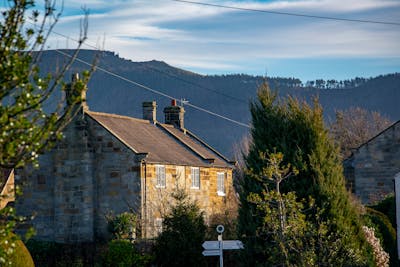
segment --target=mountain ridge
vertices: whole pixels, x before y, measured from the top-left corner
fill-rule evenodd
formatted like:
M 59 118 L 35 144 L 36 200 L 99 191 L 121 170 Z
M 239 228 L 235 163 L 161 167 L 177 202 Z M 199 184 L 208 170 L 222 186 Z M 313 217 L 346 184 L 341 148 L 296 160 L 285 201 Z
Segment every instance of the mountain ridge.
M 192 104 L 245 124 L 250 122 L 249 102 L 256 98 L 257 87 L 264 81 L 265 77 L 242 74 L 216 75 L 202 75 L 174 67 L 165 62 L 155 60 L 139 62 L 121 58 L 113 52 L 107 51 L 81 50 L 78 55 L 78 59 L 91 63 L 98 56 L 98 66 L 127 79 L 159 91 L 178 100 L 185 99 Z M 370 110 L 377 111 L 395 121 L 400 120 L 400 110 L 397 105 L 400 101 L 400 73 L 395 73 L 359 80 L 356 87 L 335 89 L 326 89 L 303 85 L 299 79 L 295 78 L 268 77 L 268 81 L 272 89 L 278 89 L 279 95 L 284 96 L 288 95 L 311 102 L 314 96 L 318 96 L 319 101 L 324 109 L 324 116 L 327 121 L 333 118 L 335 110 L 357 106 Z M 157 101 L 158 106 L 157 119 L 163 123 L 162 109 L 170 103 L 170 99 L 156 94 L 133 84 L 98 70 L 93 75 L 88 85 L 87 101 L 91 110 L 118 114 L 142 118 L 141 103 L 145 101 Z M 234 143 L 239 142 L 242 137 L 248 133 L 248 128 L 230 122 L 203 112 L 190 106 L 186 105 L 185 123 L 186 127 L 225 155 L 232 156 Z M 40 65 L 42 73 L 53 72 L 57 65 L 66 61 L 66 57 L 55 50 L 48 50 L 43 52 Z M 66 75 L 68 81 L 73 73 L 88 69 L 88 66 L 76 61 Z M 62 50 L 63 53 L 72 53 L 72 50 Z M 330 81 L 330 84 L 341 84 Z

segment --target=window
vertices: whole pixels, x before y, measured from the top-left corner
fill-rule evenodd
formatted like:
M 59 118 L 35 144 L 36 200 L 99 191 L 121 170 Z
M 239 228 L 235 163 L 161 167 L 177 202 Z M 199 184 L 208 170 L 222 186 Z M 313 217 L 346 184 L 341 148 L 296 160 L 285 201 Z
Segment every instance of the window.
M 218 195 L 224 196 L 225 194 L 225 173 L 221 172 L 218 172 L 217 175 L 217 191 Z
M 192 167 L 191 170 L 191 174 L 192 184 L 191 188 L 198 189 L 200 188 L 200 175 L 199 168 L 197 167 Z
M 163 229 L 163 219 L 161 218 L 156 218 L 154 222 L 154 225 L 155 231 L 157 234 L 157 235 L 161 233 Z
M 164 165 L 156 165 L 156 187 L 163 188 L 167 187 L 166 186 L 166 182 L 165 167 Z

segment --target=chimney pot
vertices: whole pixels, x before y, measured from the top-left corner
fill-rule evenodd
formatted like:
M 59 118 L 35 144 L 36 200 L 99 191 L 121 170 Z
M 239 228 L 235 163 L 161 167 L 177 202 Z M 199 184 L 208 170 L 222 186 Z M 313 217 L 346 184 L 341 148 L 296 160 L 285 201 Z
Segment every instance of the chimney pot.
M 170 106 L 164 108 L 165 120 L 165 122 L 166 124 L 170 124 L 177 128 L 184 129 L 184 115 L 185 111 L 183 107 L 181 106 L 172 105 L 175 103 L 176 105 L 176 101 L 174 102 L 172 101 Z
M 156 101 L 152 101 L 150 102 L 144 102 L 142 103 L 143 113 L 143 118 L 144 120 L 148 120 L 154 123 L 157 121 L 156 116 L 156 112 L 157 106 Z
M 171 102 L 171 106 L 176 106 L 176 99 L 172 99 Z

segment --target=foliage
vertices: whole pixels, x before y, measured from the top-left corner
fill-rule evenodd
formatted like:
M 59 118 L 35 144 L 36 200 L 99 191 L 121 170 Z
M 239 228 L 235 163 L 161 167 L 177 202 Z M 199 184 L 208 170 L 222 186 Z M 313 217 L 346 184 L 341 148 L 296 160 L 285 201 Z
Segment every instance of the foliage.
M 23 244 L 19 237 L 13 233 L 13 232 L 17 225 L 23 224 L 26 220 L 26 218 L 17 215 L 13 206 L 12 205 L 8 205 L 0 210 L 0 266 L 7 265 L 13 265 L 12 263 L 16 256 L 20 254 L 24 256 L 22 251 L 18 251 L 18 248 L 22 249 Z M 29 239 L 34 233 L 33 228 L 28 228 L 25 235 L 25 239 Z M 15 191 L 15 195 L 20 195 L 20 191 L 18 186 Z
M 125 212 L 113 217 L 112 215 L 107 216 L 108 225 L 108 229 L 110 233 L 112 233 L 115 239 L 125 239 L 134 240 L 136 237 L 137 219 L 137 215 L 133 213 L 129 212 Z
M 388 194 L 384 199 L 377 203 L 371 206 L 370 207 L 375 210 L 381 212 L 386 215 L 389 219 L 393 227 L 395 228 L 397 224 L 396 223 L 396 204 L 395 195 L 393 194 Z
M 206 234 L 206 239 L 216 239 L 217 237 L 216 227 L 219 225 L 223 225 L 224 227 L 224 231 L 223 235 L 224 239 L 237 239 L 237 216 L 236 212 L 232 212 L 228 210 L 223 213 L 215 214 L 214 214 L 210 217 L 208 226 Z
M 248 196 L 248 201 L 256 205 L 258 213 L 256 215 L 262 218 L 262 224 L 257 229 L 256 235 L 263 241 L 263 248 L 264 255 L 268 260 L 268 264 L 274 265 L 291 266 L 295 265 L 302 266 L 312 266 L 315 259 L 313 251 L 309 251 L 307 243 L 311 224 L 306 221 L 306 217 L 303 212 L 304 208 L 303 201 L 298 201 L 295 192 L 281 193 L 280 188 L 281 183 L 298 171 L 290 169 L 290 166 L 282 166 L 283 157 L 283 153 L 273 153 L 267 156 L 264 154 L 260 155 L 266 162 L 262 170 L 261 176 L 254 176 L 254 179 L 261 180 L 263 187 L 262 194 L 250 193 Z
M 28 0 L 7 1 L 8 5 L 1 13 L 0 28 L 0 168 L 5 169 L 19 168 L 28 163 L 33 163 L 36 167 L 38 155 L 51 146 L 57 138 L 61 138 L 61 131 L 76 113 L 83 97 L 90 74 L 84 71 L 82 80 L 76 79 L 68 86 L 62 81 L 65 73 L 71 65 L 76 55 L 72 56 L 69 62 L 56 74 L 41 75 L 38 65 L 41 53 L 45 47 L 46 41 L 61 14 L 56 12 L 56 2 L 52 0 L 44 0 L 44 10 L 42 14 L 35 10 L 28 14 L 34 7 L 34 1 Z M 1 210 L 1 215 L 8 218 L 0 226 L 0 244 L 14 241 L 8 239 L 20 218 L 15 218 L 15 211 Z M 87 23 L 87 13 L 81 27 L 82 29 L 78 47 L 86 40 Z M 54 95 L 58 88 L 66 92 L 66 104 L 62 98 L 57 102 Z M 9 256 L 8 250 L 0 249 L 0 259 L 7 261 L 5 256 Z M 49 109 L 45 113 L 44 106 Z
M 33 261 L 32 257 L 28 250 L 24 244 L 21 240 L 17 240 L 15 244 L 16 244 L 15 252 L 11 257 L 11 266 L 18 267 L 34 267 L 35 265 Z
M 27 267 L 33 267 L 35 266 L 31 255 L 26 247 L 22 241 L 18 239 L 18 237 L 13 234 L 9 234 L 10 236 L 4 239 L 4 240 L 0 245 L 2 249 L 9 257 L 0 257 L 0 266 L 4 266 Z
M 368 207 L 366 209 L 366 213 L 364 216 L 369 223 L 368 226 L 374 229 L 374 235 L 378 237 L 382 246 L 384 250 L 389 253 L 390 257 L 390 266 L 399 266 L 399 261 L 397 257 L 396 231 L 393 227 L 388 217 L 383 213 Z
M 341 150 L 341 154 L 343 158 L 350 156 L 351 150 L 358 147 L 391 125 L 392 123 L 389 119 L 374 111 L 369 111 L 358 107 L 345 110 L 340 110 L 336 112 L 336 121 L 330 125 L 330 131 L 336 141 L 340 146 Z
M 204 265 L 204 257 L 202 254 L 202 243 L 204 242 L 206 229 L 203 217 L 203 212 L 200 211 L 198 206 L 188 198 L 187 194 L 182 190 L 178 190 L 172 195 L 176 203 L 171 207 L 171 211 L 163 219 L 163 231 L 158 237 L 154 248 L 155 256 L 155 261 L 158 266 L 200 266 Z
M 376 262 L 376 266 L 384 267 L 388 267 L 389 265 L 389 254 L 383 250 L 380 241 L 375 235 L 374 228 L 366 227 L 368 226 L 363 226 L 363 230 L 366 236 L 367 242 L 371 245 L 373 250 L 374 256 Z
M 0 99 L 1 103 L 0 110 L 0 167 L 7 168 L 20 167 L 29 162 L 35 162 L 38 155 L 51 144 L 51 140 L 60 136 L 60 132 L 70 120 L 82 100 L 81 96 L 89 77 L 89 72 L 85 72 L 82 80 L 75 80 L 69 88 L 63 81 L 64 75 L 72 63 L 75 56 L 56 74 L 41 75 L 37 64 L 40 57 L 40 52 L 45 46 L 46 41 L 60 15 L 55 12 L 56 6 L 52 0 L 45 0 L 45 10 L 40 21 L 40 13 L 36 10 L 32 11 L 31 17 L 33 22 L 27 21 L 28 13 L 34 6 L 34 1 L 28 1 L 15 0 L 9 2 L 9 8 L 3 11 L 0 26 Z M 67 105 L 61 102 L 55 105 L 48 105 L 57 100 L 51 99 L 54 91 L 60 87 L 67 95 Z M 87 28 L 83 28 L 79 45 L 85 40 Z M 42 106 L 54 107 L 45 113 Z
M 262 264 L 266 260 L 263 249 L 263 241 L 257 234 L 257 229 L 263 225 L 263 216 L 257 216 L 257 205 L 248 201 L 250 193 L 261 195 L 265 185 L 260 178 L 264 176 L 265 160 L 264 155 L 279 152 L 285 156 L 282 162 L 284 166 L 289 164 L 298 171 L 297 175 L 285 181 L 281 189 L 283 193 L 295 192 L 298 200 L 313 198 L 315 202 L 305 203 L 306 221 L 313 225 L 310 238 L 312 249 L 316 253 L 317 265 L 341 266 L 342 262 L 352 266 L 364 266 L 371 263 L 373 256 L 362 231 L 360 215 L 350 201 L 349 194 L 346 190 L 338 149 L 330 138 L 323 122 L 322 109 L 316 101 L 313 107 L 290 98 L 279 101 L 276 94 L 271 91 L 265 82 L 259 89 L 257 101 L 251 103 L 252 125 L 251 133 L 252 143 L 246 159 L 246 164 L 251 174 L 243 177 L 241 189 L 241 208 L 239 212 L 239 232 L 246 244 L 245 256 L 246 264 L 251 265 Z M 269 185 L 266 192 L 272 189 Z M 329 241 L 321 243 L 321 239 Z
M 117 267 L 121 267 L 146 266 L 150 263 L 151 259 L 150 255 L 141 255 L 136 249 L 132 243 L 127 240 L 111 240 L 108 245 L 108 250 L 104 257 L 103 266 Z

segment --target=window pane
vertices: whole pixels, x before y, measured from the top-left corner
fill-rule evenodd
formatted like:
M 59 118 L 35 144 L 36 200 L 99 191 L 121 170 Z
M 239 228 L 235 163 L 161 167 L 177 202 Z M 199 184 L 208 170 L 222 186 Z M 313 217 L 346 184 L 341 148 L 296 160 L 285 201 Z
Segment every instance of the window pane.
M 163 189 L 166 185 L 165 172 L 165 166 L 161 165 L 156 165 L 156 186 L 159 187 L 163 187 Z
M 192 167 L 191 170 L 192 187 L 193 188 L 200 188 L 200 177 L 199 168 L 197 167 Z
M 217 173 L 217 192 L 220 194 L 224 194 L 225 192 L 225 188 L 224 184 L 225 180 L 225 173 Z

